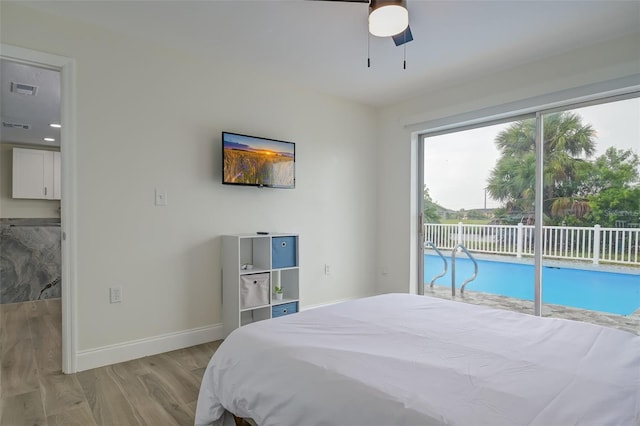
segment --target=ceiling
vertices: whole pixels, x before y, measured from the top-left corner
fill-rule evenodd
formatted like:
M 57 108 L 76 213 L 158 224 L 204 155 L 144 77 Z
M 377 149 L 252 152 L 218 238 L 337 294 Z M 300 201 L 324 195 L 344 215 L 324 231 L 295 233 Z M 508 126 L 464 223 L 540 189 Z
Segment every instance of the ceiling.
M 449 86 L 476 76 L 490 73 L 640 30 L 640 1 L 590 0 L 539 1 L 455 1 L 407 0 L 414 41 L 407 44 L 407 70 L 403 69 L 403 48 L 395 46 L 390 38 L 370 37 L 371 68 L 367 68 L 367 5 L 363 3 L 315 0 L 101 1 L 55 1 L 19 2 L 28 6 L 126 34 L 154 40 L 165 45 L 251 69 L 316 90 L 376 106 L 388 105 L 436 88 Z
M 0 63 L 0 78 L 1 92 L 0 113 L 2 123 L 0 129 L 0 139 L 2 143 L 16 143 L 34 145 L 60 147 L 60 128 L 53 128 L 49 124 L 60 124 L 60 72 L 18 63 L 2 59 Z M 23 90 L 12 90 L 16 83 L 25 86 L 35 87 L 34 94 L 23 94 Z M 55 141 L 45 141 L 44 138 L 51 138 Z
M 221 61 L 313 90 L 374 106 L 385 106 L 492 73 L 634 32 L 640 32 L 640 1 L 591 0 L 541 1 L 456 1 L 407 0 L 414 41 L 406 45 L 407 68 L 403 70 L 404 48 L 395 46 L 390 38 L 367 37 L 367 4 L 351 2 L 311 0 L 103 1 L 19 1 L 21 5 L 189 52 L 214 62 Z M 6 104 L 3 84 L 3 115 L 12 108 Z M 372 67 L 367 67 L 368 42 Z

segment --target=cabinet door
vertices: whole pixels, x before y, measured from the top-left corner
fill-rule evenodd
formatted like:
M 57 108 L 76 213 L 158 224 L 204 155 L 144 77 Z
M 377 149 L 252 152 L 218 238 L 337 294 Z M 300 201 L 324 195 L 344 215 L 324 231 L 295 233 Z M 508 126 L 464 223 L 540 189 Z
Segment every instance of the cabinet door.
M 60 171 L 60 152 L 32 149 L 13 148 L 13 169 L 12 198 L 41 199 L 60 199 L 61 176 Z
M 53 152 L 53 199 L 57 200 L 61 200 L 61 165 L 60 152 Z
M 52 187 L 52 181 L 53 165 L 49 151 L 15 148 L 13 150 L 13 189 L 12 194 L 13 198 L 46 199 L 53 197 L 53 193 L 52 188 L 47 188 L 47 184 Z

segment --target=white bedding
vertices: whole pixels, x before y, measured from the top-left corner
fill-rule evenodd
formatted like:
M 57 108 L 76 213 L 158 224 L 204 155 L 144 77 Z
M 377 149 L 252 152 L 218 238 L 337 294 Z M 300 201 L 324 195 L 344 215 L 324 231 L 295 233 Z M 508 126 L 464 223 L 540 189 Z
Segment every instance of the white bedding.
M 251 324 L 232 332 L 213 356 L 204 375 L 196 410 L 196 425 L 221 425 L 225 408 L 238 416 L 253 418 L 259 426 L 342 425 L 388 426 L 395 425 L 640 425 L 640 336 L 618 330 L 566 320 L 545 318 L 422 296 L 390 294 L 356 300 Z

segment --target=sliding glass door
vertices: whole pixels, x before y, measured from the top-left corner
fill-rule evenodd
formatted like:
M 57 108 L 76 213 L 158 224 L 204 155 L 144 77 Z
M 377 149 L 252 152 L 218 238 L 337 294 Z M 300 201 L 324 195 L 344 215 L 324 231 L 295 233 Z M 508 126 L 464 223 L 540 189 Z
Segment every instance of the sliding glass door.
M 422 196 L 423 294 L 544 315 L 584 320 L 640 332 L 640 99 L 637 94 L 567 108 L 541 111 L 506 122 L 493 122 L 480 126 L 423 135 L 421 144 Z

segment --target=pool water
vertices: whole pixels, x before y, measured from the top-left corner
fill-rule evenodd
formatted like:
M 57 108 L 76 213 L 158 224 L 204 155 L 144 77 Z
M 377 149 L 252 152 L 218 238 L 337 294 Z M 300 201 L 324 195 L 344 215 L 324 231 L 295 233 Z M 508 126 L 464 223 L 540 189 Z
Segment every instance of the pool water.
M 630 315 L 640 308 L 640 274 L 632 274 L 552 267 L 543 267 L 542 280 L 543 303 L 548 303 L 622 315 Z M 534 300 L 534 265 L 483 260 L 478 260 L 478 277 L 465 286 L 465 290 L 482 292 L 506 296 L 526 300 Z M 442 273 L 443 263 L 439 257 L 432 255 L 425 255 L 425 265 L 424 282 L 427 287 L 434 276 Z M 456 289 L 460 287 L 465 280 L 473 275 L 473 264 L 468 258 L 456 258 Z M 434 285 L 451 287 L 451 263 L 448 257 L 448 273 L 436 281 Z

